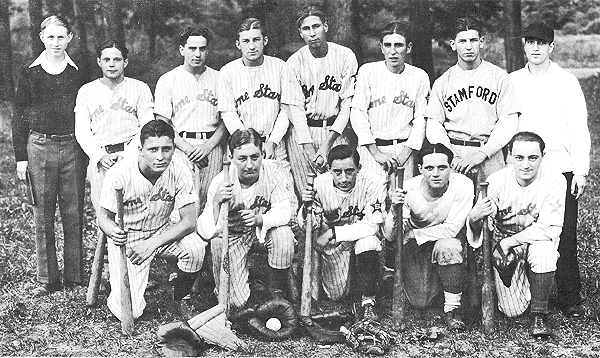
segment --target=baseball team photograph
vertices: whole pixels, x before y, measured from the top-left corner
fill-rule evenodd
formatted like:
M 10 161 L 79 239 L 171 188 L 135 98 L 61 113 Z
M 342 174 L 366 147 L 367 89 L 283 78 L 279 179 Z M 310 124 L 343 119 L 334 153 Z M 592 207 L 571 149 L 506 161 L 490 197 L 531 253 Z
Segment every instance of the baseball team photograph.
M 600 357 L 600 241 L 598 231 L 600 153 L 600 1 L 513 0 L 0 0 L 0 159 L 0 356 L 331 357 Z

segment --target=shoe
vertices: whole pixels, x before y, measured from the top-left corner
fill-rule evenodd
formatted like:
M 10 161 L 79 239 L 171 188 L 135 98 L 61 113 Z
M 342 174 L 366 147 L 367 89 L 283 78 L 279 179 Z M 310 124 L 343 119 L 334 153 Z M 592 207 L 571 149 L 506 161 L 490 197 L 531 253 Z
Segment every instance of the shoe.
M 533 337 L 538 338 L 546 338 L 552 335 L 552 331 L 548 325 L 547 320 L 547 315 L 541 314 L 532 314 L 532 321 L 530 329 L 530 333 Z
M 579 318 L 584 316 L 584 312 L 582 307 L 581 304 L 575 304 L 573 305 L 569 305 L 565 306 L 562 310 L 565 315 L 572 318 Z
M 377 315 L 374 311 L 374 304 L 372 303 L 367 303 L 363 305 L 364 312 L 363 310 L 363 314 L 361 318 L 370 320 L 379 321 L 379 317 Z
M 453 310 L 445 313 L 444 316 L 445 321 L 447 326 L 449 330 L 456 331 L 464 331 L 466 327 L 466 326 L 459 314 L 458 315 L 457 308 Z
M 74 288 L 78 287 L 82 286 L 82 284 L 78 282 L 64 281 L 63 286 L 64 288 L 71 289 L 76 289 Z
M 54 282 L 56 283 L 43 284 L 31 290 L 30 295 L 33 297 L 38 297 L 46 295 L 53 293 L 51 292 L 59 291 L 61 287 L 59 282 Z

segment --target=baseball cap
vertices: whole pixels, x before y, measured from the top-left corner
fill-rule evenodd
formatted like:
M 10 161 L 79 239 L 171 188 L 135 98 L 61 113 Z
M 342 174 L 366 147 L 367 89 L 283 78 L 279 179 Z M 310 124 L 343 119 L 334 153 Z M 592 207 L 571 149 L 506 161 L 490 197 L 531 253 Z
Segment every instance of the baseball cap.
M 548 43 L 552 43 L 554 39 L 554 30 L 546 24 L 542 22 L 534 22 L 527 26 L 521 37 L 526 38 L 533 38 L 548 42 Z

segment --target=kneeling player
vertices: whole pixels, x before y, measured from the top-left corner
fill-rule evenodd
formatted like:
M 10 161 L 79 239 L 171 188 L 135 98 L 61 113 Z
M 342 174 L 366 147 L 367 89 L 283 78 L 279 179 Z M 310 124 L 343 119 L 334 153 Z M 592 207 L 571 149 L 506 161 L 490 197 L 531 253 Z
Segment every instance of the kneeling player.
M 387 240 L 395 240 L 392 229 L 396 222 L 394 206 L 403 204 L 403 223 L 404 227 L 403 246 L 403 274 L 405 292 L 411 305 L 418 307 L 426 307 L 440 291 L 440 280 L 444 293 L 444 305 L 445 319 L 449 328 L 455 330 L 461 330 L 466 327 L 458 314 L 465 275 L 463 264 L 463 250 L 462 243 L 465 234 L 459 235 L 473 203 L 474 191 L 472 182 L 464 175 L 453 172 L 450 166 L 453 159 L 453 153 L 440 143 L 422 148 L 418 154 L 418 167 L 421 174 L 405 182 L 402 190 L 398 188 L 390 191 L 392 209 L 386 218 L 384 234 Z M 386 267 L 394 267 L 394 257 L 389 251 L 386 260 Z
M 493 258 L 496 267 L 508 267 L 508 270 L 502 270 L 500 275 L 495 269 L 495 284 L 500 311 L 510 317 L 521 315 L 529 305 L 532 317 L 531 334 L 535 337 L 545 337 L 552 334 L 547 322 L 548 300 L 559 255 L 557 250 L 564 216 L 566 182 L 561 173 L 557 173 L 540 167 L 543 157 L 545 145 L 541 137 L 533 132 L 518 132 L 508 144 L 509 154 L 512 158 L 512 165 L 492 174 L 488 179 L 489 184 L 488 197 L 478 200 L 469 215 L 468 238 L 472 246 L 479 247 L 481 243 L 482 220 L 489 215 L 492 219 L 493 240 L 496 244 L 493 250 Z M 516 268 L 510 268 L 512 261 L 516 261 Z M 514 274 L 509 274 L 514 269 Z
M 121 320 L 121 294 L 118 278 L 122 277 L 118 263 L 119 246 L 126 245 L 128 258 L 127 263 L 131 292 L 133 318 L 141 316 L 146 305 L 144 294 L 148 279 L 150 264 L 155 255 L 167 254 L 178 257 L 178 276 L 174 284 L 174 301 L 180 301 L 189 294 L 196 274 L 202 267 L 206 244 L 194 232 L 196 208 L 195 204 L 196 200 L 191 172 L 188 168 L 172 160 L 174 152 L 174 130 L 168 123 L 158 120 L 151 120 L 141 128 L 139 155 L 119 161 L 108 170 L 103 184 L 100 205 L 99 226 L 108 237 L 108 248 L 111 292 L 106 303 L 111 311 Z M 123 188 L 124 220 L 125 230 L 121 230 L 114 220 L 117 211 L 116 188 Z M 181 218 L 178 223 L 170 223 L 169 217 L 173 210 L 178 210 Z M 182 314 L 189 314 L 189 308 L 184 300 L 182 307 Z
M 206 206 L 198 219 L 197 231 L 204 240 L 210 240 L 216 286 L 218 289 L 221 264 L 222 223 L 219 217 L 221 204 L 229 205 L 229 238 L 230 302 L 233 307 L 241 307 L 245 305 L 250 295 L 248 276 L 247 258 L 251 246 L 257 242 L 266 246 L 268 253 L 269 278 L 268 289 L 273 297 L 281 297 L 286 280 L 286 270 L 291 266 L 294 252 L 294 236 L 288 224 L 291 216 L 291 193 L 287 188 L 284 170 L 276 161 L 264 159 L 261 136 L 256 130 L 251 128 L 236 130 L 229 139 L 229 147 L 232 165 L 229 170 L 230 182 L 224 182 L 224 172 L 219 173 L 212 181 L 208 190 Z
M 330 150 L 327 157 L 328 172 L 320 175 L 315 179 L 314 188 L 308 187 L 302 193 L 303 203 L 314 201 L 315 227 L 319 230 L 314 248 L 322 255 L 322 282 L 325 293 L 333 300 L 339 300 L 349 293 L 350 256 L 353 251 L 356 256 L 358 279 L 358 292 L 362 297 L 361 304 L 364 309 L 363 317 L 378 320 L 373 310 L 379 274 L 379 263 L 378 252 L 382 250 L 380 240 L 376 235 L 383 220 L 382 210 L 385 199 L 385 189 L 383 181 L 374 173 L 361 170 L 359 153 L 347 145 L 339 145 Z M 299 223 L 304 213 L 302 209 L 299 215 Z

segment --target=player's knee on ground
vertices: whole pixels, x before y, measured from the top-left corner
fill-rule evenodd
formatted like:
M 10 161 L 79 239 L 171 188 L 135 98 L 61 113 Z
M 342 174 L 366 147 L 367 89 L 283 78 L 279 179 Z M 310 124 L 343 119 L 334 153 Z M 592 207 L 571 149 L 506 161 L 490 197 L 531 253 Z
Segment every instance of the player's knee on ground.
M 268 262 L 270 267 L 277 269 L 285 269 L 290 267 L 292 263 L 294 252 L 294 236 L 290 227 L 286 225 L 278 227 L 269 230 L 266 240 L 268 248 Z
M 459 264 L 463 264 L 463 249 L 460 240 L 453 238 L 446 238 L 437 240 L 434 246 L 432 254 L 432 263 L 442 266 Z
M 559 254 L 552 241 L 537 241 L 529 245 L 527 260 L 532 272 L 537 273 L 544 273 L 556 271 L 556 265 L 559 255 Z
M 191 233 L 185 237 L 180 241 L 180 244 L 183 248 L 182 253 L 178 259 L 178 268 L 184 272 L 190 272 L 190 273 L 199 271 L 202 267 L 206 252 L 206 249 L 208 244 L 195 233 Z

